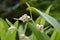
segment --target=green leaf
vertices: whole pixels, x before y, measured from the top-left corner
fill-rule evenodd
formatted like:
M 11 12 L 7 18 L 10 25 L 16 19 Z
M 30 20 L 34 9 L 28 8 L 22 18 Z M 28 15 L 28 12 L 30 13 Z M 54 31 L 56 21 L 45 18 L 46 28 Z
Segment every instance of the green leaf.
M 8 25 L 4 19 L 0 18 L 0 20 L 3 24 L 5 27 L 5 29 L 8 29 L 9 26 Z
M 44 25 L 45 23 L 45 19 L 39 16 L 36 21 L 36 23 Z M 45 14 L 49 14 L 50 8 L 51 10 L 52 5 L 50 5 L 47 9 L 45 13 Z
M 37 9 L 33 7 L 30 7 L 32 11 L 39 14 L 40 15 L 48 22 L 56 29 L 60 32 L 60 24 L 52 17 L 44 13 Z M 29 8 L 28 9 L 29 11 Z
M 57 31 L 57 33 L 56 40 L 60 40 L 60 32 Z
M 24 24 L 20 24 L 18 29 L 18 33 L 20 37 L 20 34 L 24 34 L 23 25 Z
M 37 31 L 35 25 L 31 24 L 32 23 L 28 22 L 28 28 L 29 26 L 32 32 L 33 32 L 37 39 L 38 40 L 49 40 L 49 37 L 46 35 L 48 34 L 42 33 L 39 31 Z
M 14 26 L 18 27 L 18 22 L 17 20 L 14 24 Z
M 14 31 L 10 36 L 10 40 L 15 40 L 16 38 L 17 30 L 15 30 Z M 16 28 L 17 29 L 18 27 L 18 22 L 17 20 L 14 24 L 14 25 Z
M 36 24 L 40 24 L 41 19 L 40 15 L 35 21 Z
M 16 26 L 16 31 L 15 29 L 12 33 L 8 30 L 6 33 L 6 40 L 7 40 L 8 37 L 8 40 L 15 40 L 16 38 L 17 29 L 18 25 L 18 21 L 15 22 L 14 25 L 9 21 L 7 19 L 7 21 L 11 27 L 12 24 L 15 28 Z
M 4 29 L 6 29 L 3 27 L 5 27 L 3 23 L 0 21 L 0 34 L 1 40 L 5 40 L 5 35 L 6 33 Z
M 52 35 L 50 39 L 51 40 L 60 40 L 60 32 L 59 32 L 56 30 L 55 30 Z
M 9 25 L 13 25 L 7 18 L 6 21 Z
M 33 34 L 29 37 L 30 39 L 31 40 L 37 40 L 36 36 Z
M 45 12 L 47 14 L 49 14 L 50 10 L 51 9 L 53 5 L 51 4 L 47 9 Z
M 45 14 L 49 14 L 50 8 L 51 10 L 52 5 L 50 5 L 47 9 L 45 13 Z M 41 21 L 40 24 L 45 25 L 45 19 L 41 17 Z
M 51 40 L 55 40 L 57 33 L 57 31 L 55 30 L 52 35 L 50 39 Z

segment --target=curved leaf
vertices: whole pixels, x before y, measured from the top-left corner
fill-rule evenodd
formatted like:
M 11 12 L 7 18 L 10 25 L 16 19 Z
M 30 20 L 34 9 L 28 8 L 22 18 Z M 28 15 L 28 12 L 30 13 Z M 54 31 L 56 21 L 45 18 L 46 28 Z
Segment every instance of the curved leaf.
M 31 7 L 27 9 L 29 10 L 31 8 L 32 11 L 39 14 L 40 15 L 48 22 L 56 29 L 60 32 L 60 24 L 52 17 L 44 13 L 37 9 L 33 7 Z

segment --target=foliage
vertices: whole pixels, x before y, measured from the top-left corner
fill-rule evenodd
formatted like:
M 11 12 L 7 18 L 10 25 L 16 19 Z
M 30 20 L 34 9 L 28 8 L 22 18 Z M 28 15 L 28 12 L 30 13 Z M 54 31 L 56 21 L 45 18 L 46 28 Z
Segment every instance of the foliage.
M 59 9 L 60 10 L 59 6 L 60 8 L 60 3 L 59 5 L 60 1 L 60 0 L 10 0 L 12 1 L 4 0 L 0 0 L 0 6 L 1 4 L 0 9 L 0 17 L 1 15 L 0 20 L 0 40 L 60 40 L 60 17 L 59 19 L 60 15 L 59 13 L 60 13 Z M 13 22 L 11 22 L 11 19 L 13 19 Z M 20 18 L 15 18 L 18 17 Z

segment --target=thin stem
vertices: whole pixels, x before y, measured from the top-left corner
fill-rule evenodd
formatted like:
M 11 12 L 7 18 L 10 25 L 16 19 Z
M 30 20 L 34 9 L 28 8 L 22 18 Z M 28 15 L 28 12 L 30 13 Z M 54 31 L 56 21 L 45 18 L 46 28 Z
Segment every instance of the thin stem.
M 48 33 L 54 31 L 54 28 L 49 28 L 46 32 L 47 35 Z
M 27 22 L 26 22 L 24 30 L 24 34 L 25 34 L 27 27 Z
M 30 14 L 32 23 L 35 24 L 32 18 L 32 12 L 30 7 Z
M 32 12 L 29 4 L 26 2 L 27 7 L 28 6 L 30 13 L 32 23 L 35 24 L 32 18 Z
M 32 19 L 32 12 L 30 7 L 30 13 Z
M 34 25 L 35 23 L 31 17 L 31 20 Z
M 51 25 L 50 25 L 45 28 L 44 29 L 44 30 L 48 29 Z

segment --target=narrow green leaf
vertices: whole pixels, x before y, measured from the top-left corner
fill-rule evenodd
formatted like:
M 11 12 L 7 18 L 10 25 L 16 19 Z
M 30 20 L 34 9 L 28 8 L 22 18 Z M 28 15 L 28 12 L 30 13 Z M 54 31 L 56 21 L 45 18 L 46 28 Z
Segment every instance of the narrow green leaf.
M 29 22 L 28 21 L 28 25 L 34 34 L 36 36 L 37 40 L 49 40 L 49 37 L 44 33 L 40 33 L 42 32 L 37 31 L 35 26 Z
M 56 40 L 60 40 L 60 32 L 57 32 Z
M 56 30 L 55 29 L 50 39 L 51 40 L 60 40 L 60 32 L 59 32 Z
M 14 26 L 18 27 L 18 22 L 17 20 L 14 24 Z
M 14 31 L 10 36 L 10 40 L 15 40 L 16 38 L 17 30 L 15 30 Z M 17 29 L 18 25 L 18 21 L 17 20 L 14 24 L 14 25 L 16 28 Z
M 40 24 L 41 19 L 40 15 L 35 21 L 36 24 Z
M 7 18 L 6 21 L 9 25 L 13 25 Z
M 50 5 L 47 9 L 45 13 L 45 14 L 49 14 L 50 8 L 51 10 L 52 5 Z M 41 17 L 41 21 L 40 24 L 44 25 L 45 23 L 45 19 Z
M 30 39 L 31 40 L 37 40 L 36 36 L 33 34 L 29 37 Z
M 24 34 L 23 25 L 24 24 L 20 24 L 18 29 L 18 33 L 20 37 L 20 34 Z
M 44 13 L 37 9 L 33 7 L 31 7 L 31 10 L 34 12 L 38 13 L 40 15 L 48 22 L 56 29 L 60 32 L 60 24 L 52 17 Z M 29 9 L 29 8 L 28 7 L 28 9 Z
M 18 25 L 18 21 L 15 22 L 14 25 L 9 21 L 7 19 L 7 21 L 11 27 L 12 24 L 15 28 L 16 26 L 16 31 L 15 29 L 12 33 L 8 30 L 6 33 L 6 40 L 7 40 L 8 37 L 8 40 L 15 40 L 16 38 L 17 29 Z
M 8 25 L 4 19 L 0 18 L 0 20 L 3 24 L 5 27 L 5 29 L 8 29 L 9 26 Z
M 47 14 L 49 14 L 49 12 L 53 5 L 51 4 L 47 9 L 45 12 Z
M 1 40 L 5 40 L 5 33 L 6 33 L 4 29 L 6 29 L 3 27 L 5 27 L 1 21 L 0 22 L 0 34 Z

